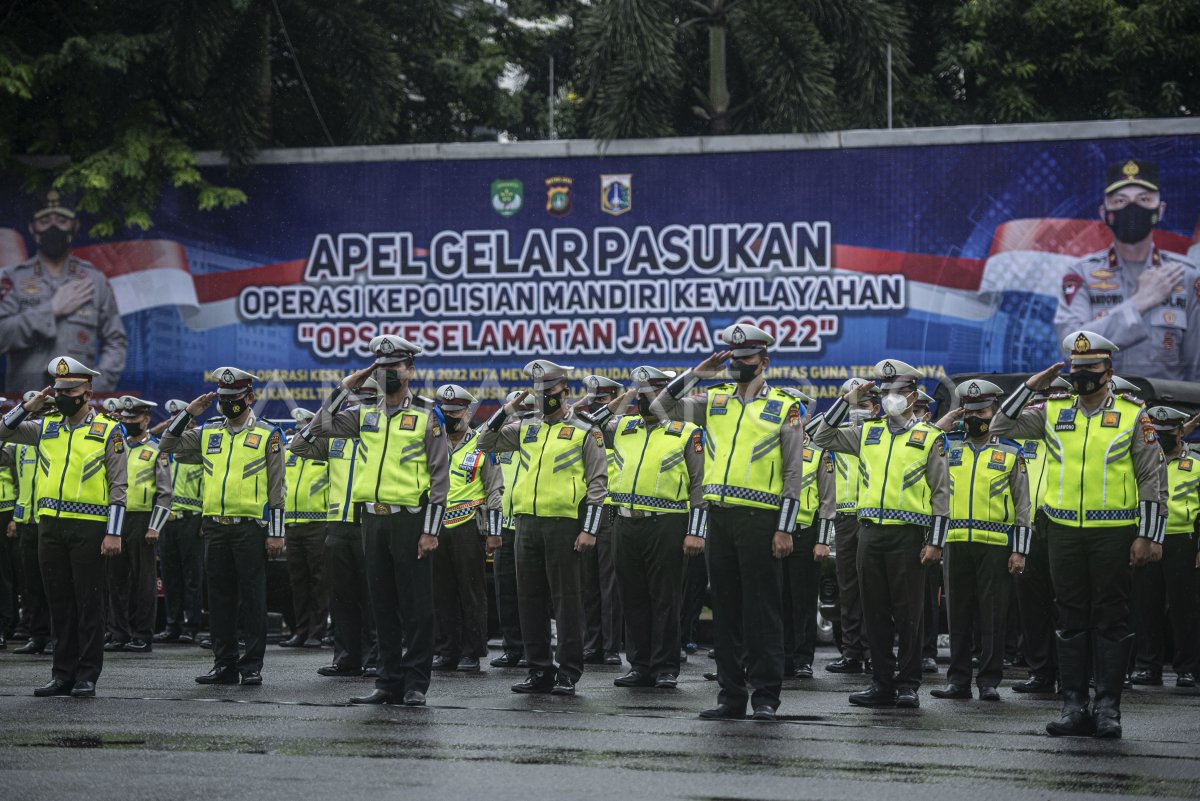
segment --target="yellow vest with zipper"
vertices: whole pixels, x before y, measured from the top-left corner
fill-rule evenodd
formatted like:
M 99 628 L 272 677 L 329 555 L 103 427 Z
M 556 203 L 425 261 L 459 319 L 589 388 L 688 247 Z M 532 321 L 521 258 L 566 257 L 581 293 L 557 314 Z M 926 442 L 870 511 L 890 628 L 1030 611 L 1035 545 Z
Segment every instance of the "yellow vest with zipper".
M 174 460 L 172 464 L 172 475 L 173 497 L 171 509 L 172 513 L 198 513 L 202 511 L 202 483 L 205 469 L 199 464 L 184 464 Z
M 14 508 L 13 521 L 22 524 L 36 523 L 37 518 L 36 509 L 36 479 L 38 459 L 36 446 L 28 445 L 16 445 L 15 450 L 15 471 L 17 479 L 17 498 Z
M 736 384 L 723 384 L 708 389 L 706 410 L 704 498 L 714 503 L 765 509 L 778 509 L 782 503 L 783 478 L 781 437 L 781 427 L 789 423 L 791 411 L 799 403 L 795 398 L 781 390 L 772 388 L 763 396 L 757 396 L 745 404 L 736 394 Z
M 859 457 L 831 450 L 830 455 L 834 466 L 836 501 L 836 509 L 838 513 L 853 514 L 857 508 L 858 503 L 859 479 Z
M 1022 443 L 1022 456 L 1025 461 L 1031 504 L 1031 515 L 1037 512 L 1042 506 L 1042 497 L 1045 493 L 1046 481 L 1046 450 L 1043 442 L 1039 440 L 1029 440 Z
M 268 503 L 267 457 L 269 448 L 282 448 L 282 432 L 277 428 L 256 420 L 254 425 L 232 434 L 222 422 L 206 425 L 201 431 L 201 454 L 204 473 L 202 481 L 202 511 L 205 516 L 230 517 L 247 517 L 256 520 L 266 520 Z
M 925 475 L 930 448 L 945 448 L 944 432 L 927 423 L 919 422 L 893 435 L 884 419 L 864 422 L 860 435 L 860 481 L 857 514 L 860 520 L 868 520 L 880 525 L 918 525 L 927 527 L 932 525 L 931 497 Z
M 147 512 L 151 511 L 157 490 L 156 477 L 156 470 L 159 453 L 157 440 L 149 438 L 138 445 L 127 445 L 127 460 L 128 478 L 126 512 Z
M 803 460 L 800 495 L 798 500 L 797 529 L 807 528 L 812 525 L 819 510 L 820 500 L 818 486 L 818 475 L 820 470 L 831 468 L 833 464 L 823 449 L 806 444 L 803 449 Z
M 949 530 L 946 542 L 980 542 L 993 545 L 1009 545 L 1009 534 L 1015 522 L 1015 509 L 1010 486 L 1011 473 L 1018 467 L 1018 450 L 1015 443 L 1005 444 L 991 440 L 977 451 L 962 438 L 950 438 L 948 454 L 949 475 L 951 488 Z
M 1195 532 L 1197 518 L 1200 514 L 1200 462 L 1195 461 L 1195 455 L 1186 449 L 1181 454 L 1167 463 L 1167 478 L 1169 491 L 1167 507 L 1168 513 L 1165 531 L 1166 535 L 1188 534 Z
M 513 494 L 513 514 L 558 518 L 577 518 L 588 493 L 583 466 L 583 451 L 588 436 L 594 436 L 586 429 L 569 422 L 547 423 L 541 420 L 523 422 L 520 429 L 519 454 L 521 470 L 516 479 Z
M 0 467 L 0 513 L 9 511 L 15 509 L 17 498 L 17 482 L 15 476 L 16 471 L 15 467 Z
M 352 491 L 355 475 L 359 460 L 358 454 L 359 444 L 356 439 L 334 438 L 329 440 L 328 463 L 328 508 L 326 520 L 330 522 L 357 522 L 356 504 L 352 499 Z
M 500 467 L 504 485 L 502 504 L 502 515 L 501 526 L 505 529 L 514 529 L 516 524 L 513 509 L 513 499 L 515 483 L 521 470 L 521 461 L 514 451 L 494 454 L 497 463 Z
M 478 510 L 486 504 L 486 490 L 482 477 L 482 467 L 487 455 L 473 447 L 478 438 L 478 432 L 470 431 L 450 453 L 450 484 L 447 506 L 443 524 L 447 528 L 457 528 L 473 520 Z
M 609 502 L 613 505 L 642 511 L 688 513 L 691 482 L 685 458 L 687 449 L 692 448 L 703 454 L 703 439 L 701 430 L 693 424 L 677 421 L 658 424 L 648 428 L 641 417 L 628 417 L 618 420 L 613 439 L 614 448 L 609 452 L 615 457 L 615 476 L 610 469 Z
M 289 452 L 285 466 L 285 522 L 294 525 L 299 525 L 325 521 L 329 512 L 329 472 L 327 462 L 308 459 Z
M 73 429 L 66 425 L 61 417 L 42 420 L 38 451 L 39 460 L 38 493 L 38 518 L 64 518 L 99 521 L 107 521 L 109 501 L 109 483 L 104 459 L 110 440 L 117 439 L 120 452 L 124 450 L 123 438 L 118 422 L 95 415 L 91 420 Z
M 362 407 L 359 411 L 359 440 L 358 455 L 362 461 L 356 465 L 352 491 L 352 501 L 414 507 L 422 505 L 430 489 L 431 480 L 425 448 L 425 438 L 430 410 L 414 403 L 389 417 L 378 407 Z

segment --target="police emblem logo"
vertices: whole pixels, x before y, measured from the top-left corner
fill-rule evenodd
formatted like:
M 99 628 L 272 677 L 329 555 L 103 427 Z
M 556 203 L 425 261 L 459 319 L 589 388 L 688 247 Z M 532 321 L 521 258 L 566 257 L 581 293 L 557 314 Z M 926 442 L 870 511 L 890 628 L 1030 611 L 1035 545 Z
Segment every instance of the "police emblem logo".
M 231 370 L 226 369 L 222 374 L 220 381 L 225 384 L 231 384 L 235 381 L 234 376 Z
M 535 362 L 531 368 L 531 372 L 532 376 L 536 379 L 540 379 L 544 374 L 545 370 L 540 363 Z
M 896 368 L 890 361 L 886 361 L 882 368 L 882 373 L 885 378 L 888 379 L 894 378 L 896 374 Z
M 742 328 L 739 326 L 735 327 L 730 337 L 732 344 L 737 345 L 742 345 L 746 340 L 746 336 Z
M 90 427 L 89 434 L 94 436 L 95 435 L 102 435 L 105 431 L 106 425 L 102 422 L 94 422 Z
M 1192 461 L 1189 457 L 1189 459 L 1179 459 L 1178 466 L 1180 470 L 1190 472 L 1192 467 Z
M 980 395 L 980 388 L 976 382 L 973 382 L 969 385 L 967 393 L 968 397 L 974 398 L 978 398 Z
M 558 438 L 561 439 L 572 439 L 574 434 L 575 428 L 571 426 L 565 426 L 559 431 Z
M 405 414 L 406 415 L 402 415 L 400 428 L 403 430 L 415 430 L 418 416 Z
M 572 210 L 572 192 L 573 178 L 559 176 L 546 179 L 545 183 L 547 192 L 546 211 L 552 216 L 560 218 L 565 216 Z
M 589 376 L 585 383 L 588 389 L 593 391 L 597 389 L 599 383 L 597 378 L 594 376 Z
M 55 369 L 56 375 L 61 376 L 67 375 L 69 372 L 69 366 L 65 359 L 60 358 Z
M 726 394 L 719 394 L 714 396 L 712 403 L 713 408 L 722 409 L 726 407 L 730 396 Z
M 261 442 L 261 434 L 257 433 L 249 433 L 245 439 L 245 446 L 249 448 L 257 448 Z
M 443 390 L 442 395 L 443 399 L 449 401 L 455 399 L 455 391 L 450 387 L 448 386 Z
M 1178 320 L 1177 314 L 1172 311 L 1168 310 L 1163 312 L 1162 319 L 1164 324 L 1170 326 L 1174 326 Z
M 395 352 L 395 344 L 390 339 L 384 338 L 380 343 L 377 350 L 378 354 L 386 356 L 390 355 Z
M 221 449 L 221 443 L 222 437 L 220 433 L 211 433 L 209 436 L 206 447 L 206 454 L 210 455 L 220 453 Z
M 500 179 L 492 181 L 490 189 L 491 203 L 494 211 L 503 217 L 510 217 L 519 212 L 523 205 L 523 182 L 517 179 Z
M 648 371 L 644 368 L 638 368 L 635 372 L 634 378 L 639 381 L 644 382 L 649 380 L 649 376 Z
M 1073 348 L 1075 353 L 1085 353 L 1092 347 L 1089 339 L 1084 334 L 1080 333 L 1074 342 Z
M 616 216 L 630 211 L 632 206 L 632 174 L 602 174 L 600 178 L 601 188 L 601 209 L 604 213 Z
M 1120 412 L 1110 411 L 1102 413 L 1101 426 L 1104 427 L 1118 427 L 1120 419 Z
M 927 436 L 927 432 L 924 430 L 916 430 L 911 433 L 909 440 L 909 444 L 922 445 L 925 443 Z
M 1126 177 L 1131 179 L 1135 177 L 1139 174 L 1139 166 L 1133 161 L 1131 160 L 1126 162 L 1122 169 L 1122 172 Z
M 149 461 L 154 457 L 151 451 L 143 449 L 139 454 L 139 459 L 143 461 Z
M 994 463 L 1000 463 L 1002 464 L 1005 460 L 1005 453 L 1002 451 L 993 451 L 990 457 L 990 461 Z
M 673 436 L 681 436 L 684 429 L 684 423 L 679 421 L 674 421 L 668 426 L 667 433 Z
M 1156 418 L 1161 421 L 1166 421 L 1168 418 L 1168 413 L 1166 407 L 1159 407 L 1155 409 L 1154 408 L 1153 413 Z
M 814 454 L 813 448 L 809 447 L 804 447 L 802 450 L 802 457 L 804 461 L 812 461 Z
M 123 401 L 123 405 L 126 410 L 132 410 L 134 407 L 134 399 L 126 397 Z

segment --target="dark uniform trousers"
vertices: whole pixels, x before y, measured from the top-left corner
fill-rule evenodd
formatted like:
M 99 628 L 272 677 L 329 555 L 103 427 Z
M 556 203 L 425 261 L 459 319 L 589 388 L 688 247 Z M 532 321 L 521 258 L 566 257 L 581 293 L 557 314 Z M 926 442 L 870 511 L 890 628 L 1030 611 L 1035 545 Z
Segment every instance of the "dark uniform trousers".
M 516 533 L 516 562 L 518 607 L 525 653 L 531 671 L 544 671 L 549 677 L 554 675 L 556 662 L 561 673 L 572 682 L 578 682 L 583 670 L 584 609 L 581 587 L 581 555 L 574 551 L 574 544 L 582 529 L 579 519 L 541 517 L 518 515 Z M 552 615 L 557 625 L 557 648 L 552 659 L 550 621 Z
M 765 705 L 775 708 L 779 706 L 784 664 L 782 605 L 783 565 L 772 553 L 772 541 L 779 515 L 777 510 L 710 506 L 708 542 L 706 548 L 712 599 L 714 638 L 720 691 L 717 703 L 745 708 L 748 697 L 753 707 Z
M 51 620 L 42 573 L 39 562 L 38 544 L 39 536 L 37 523 L 17 524 L 23 593 L 22 598 L 23 614 L 28 616 L 29 632 L 31 639 L 48 640 L 52 638 Z
M 811 666 L 814 660 L 817 638 L 817 614 L 821 563 L 813 559 L 813 550 L 818 541 L 819 525 L 815 523 L 810 526 L 796 530 L 793 553 L 783 560 L 783 601 L 782 612 L 784 632 L 784 670 L 786 675 L 802 664 Z
M 215 664 L 218 669 L 233 668 L 244 674 L 261 671 L 265 652 L 267 625 L 266 580 L 267 561 L 266 546 L 266 528 L 251 519 L 229 525 L 207 520 L 203 524 L 205 547 L 205 563 L 209 594 L 209 614 Z M 246 642 L 245 652 L 239 656 L 238 638 L 239 628 Z
M 842 644 L 841 655 L 849 659 L 868 659 L 869 655 L 863 624 L 863 617 L 857 559 L 859 528 L 857 517 L 853 514 L 839 513 L 835 521 L 835 566 L 838 585 Z
M 680 624 L 685 556 L 682 550 L 688 522 L 688 514 L 672 513 L 635 518 L 616 516 L 613 532 L 616 548 L 616 571 L 620 595 L 625 616 L 627 658 L 633 669 L 647 675 L 666 673 L 678 675 L 680 667 Z
M 1188 534 L 1172 534 L 1164 537 L 1162 561 L 1148 563 L 1134 570 L 1134 599 L 1136 611 L 1137 666 L 1144 669 L 1161 669 L 1164 662 L 1164 612 L 1168 607 L 1174 646 L 1174 668 L 1177 673 L 1184 672 L 1195 673 L 1197 669 L 1197 642 L 1200 638 L 1200 621 L 1198 615 L 1196 556 L 1195 538 Z
M 202 609 L 203 547 L 200 532 L 202 518 L 199 513 L 179 514 L 165 524 L 159 540 L 159 552 L 163 584 L 166 619 L 165 630 L 175 633 L 185 633 L 195 636 L 200 629 Z
M 940 598 L 942 586 L 942 571 L 938 565 L 932 565 L 924 568 L 924 576 L 925 584 L 923 601 L 921 639 L 921 654 L 923 658 L 937 659 L 938 651 L 938 641 L 940 618 Z
M 379 657 L 374 616 L 370 603 L 365 566 L 365 557 L 362 527 L 357 523 L 332 522 L 327 525 L 326 554 L 333 621 L 334 651 L 333 664 L 356 667 L 377 666 Z
M 613 535 L 613 508 L 607 505 L 602 512 L 602 521 L 596 535 L 597 540 L 596 547 L 582 555 L 582 580 L 585 617 L 588 626 L 583 650 L 615 654 L 621 650 L 624 619 L 616 574 L 616 541 Z
M 452 659 L 463 657 L 482 657 L 487 655 L 487 629 L 486 560 L 485 539 L 481 536 L 477 522 L 473 519 L 463 525 L 441 531 L 438 550 L 433 554 L 434 628 L 434 654 Z
M 151 642 L 154 630 L 156 607 L 155 595 L 157 580 L 156 545 L 145 538 L 150 519 L 150 512 L 127 512 L 124 522 L 121 553 L 107 560 L 108 586 L 108 628 L 114 643 L 124 643 L 133 640 Z
M 1053 681 L 1057 673 L 1057 661 L 1055 645 L 1056 612 L 1054 589 L 1050 571 L 1049 548 L 1047 537 L 1048 518 L 1041 509 L 1035 513 L 1030 552 L 1027 556 L 1024 572 L 1016 577 L 1016 594 L 1019 606 L 1022 637 L 1022 648 L 1030 676 Z
M 1130 548 L 1136 536 L 1136 528 L 1132 526 L 1109 528 L 1089 528 L 1067 527 L 1049 521 L 1047 529 L 1050 568 L 1056 596 L 1060 629 L 1064 638 L 1087 631 L 1115 642 L 1129 634 L 1133 572 L 1129 560 Z
M 292 633 L 307 639 L 319 639 L 325 636 L 329 607 L 325 560 L 326 522 L 291 524 L 286 525 L 286 561 L 295 618 L 295 624 Z
M 12 508 L 0 513 L 0 634 L 10 637 L 18 623 L 20 577 L 19 562 L 19 541 L 7 538 L 7 529 L 12 517 Z
M 681 632 L 681 646 L 696 642 L 698 625 L 708 591 L 708 574 L 706 558 L 703 554 L 685 557 L 680 628 Z
M 431 676 L 433 653 L 433 611 L 432 558 L 417 559 L 426 509 L 423 505 L 415 513 L 404 510 L 390 515 L 363 514 L 362 523 L 367 580 L 377 629 L 379 652 L 377 688 L 395 696 L 410 691 L 427 692 Z
M 518 607 L 516 574 L 515 529 L 504 528 L 501 532 L 502 547 L 493 553 L 493 575 L 497 612 L 503 651 L 507 654 L 513 654 L 523 658 L 524 651 Z
M 39 561 L 57 645 L 53 657 L 52 676 L 69 684 L 81 681 L 97 682 L 102 671 L 105 622 L 106 557 L 101 556 L 101 546 L 105 530 L 105 522 L 46 517 L 41 520 L 39 526 Z
M 998 687 L 1002 679 L 1006 628 L 1011 585 L 1007 568 L 1010 552 L 1007 546 L 982 543 L 981 542 L 947 542 L 943 557 L 950 635 L 951 660 L 947 675 L 949 684 L 970 687 L 972 676 L 972 656 L 975 642 L 979 645 L 979 667 L 977 681 L 979 687 Z
M 858 551 L 857 556 L 865 627 L 872 660 L 873 682 L 884 690 L 918 689 L 921 683 L 921 643 L 923 610 L 926 587 L 926 569 L 921 565 L 920 555 L 928 530 L 916 525 L 879 525 L 860 519 Z M 898 642 L 897 650 L 893 653 L 893 641 Z

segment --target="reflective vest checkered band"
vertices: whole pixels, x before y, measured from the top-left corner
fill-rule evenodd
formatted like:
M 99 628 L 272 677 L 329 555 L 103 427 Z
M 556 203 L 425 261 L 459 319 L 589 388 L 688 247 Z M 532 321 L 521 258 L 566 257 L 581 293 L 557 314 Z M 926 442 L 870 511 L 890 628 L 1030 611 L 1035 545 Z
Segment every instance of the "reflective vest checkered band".
M 913 512 L 877 508 L 859 507 L 857 511 L 860 518 L 869 518 L 891 520 L 928 527 L 932 522 L 932 516 Z
M 443 522 L 447 524 L 473 516 L 476 509 L 484 504 L 484 499 L 478 499 L 457 507 L 447 510 L 444 516 Z
M 197 498 L 193 498 L 185 496 L 175 495 L 173 498 L 173 503 L 182 506 L 193 507 L 197 509 L 201 508 L 201 499 Z
M 843 502 L 837 503 L 836 508 L 838 512 L 847 511 L 852 511 L 857 507 L 857 503 L 852 501 L 850 502 Z
M 706 484 L 703 489 L 704 495 L 713 495 L 758 502 L 778 508 L 782 501 L 781 496 L 757 490 L 734 486 L 719 484 Z
M 0 512 L 14 509 L 16 505 L 16 500 L 10 501 L 0 501 Z
M 102 518 L 107 518 L 108 512 L 108 506 L 82 503 L 51 498 L 40 498 L 38 508 L 70 514 L 79 514 L 95 516 Z
M 1077 521 L 1078 517 L 1077 511 L 1071 510 L 1058 509 L 1047 505 L 1043 507 L 1048 517 L 1052 519 L 1073 522 Z
M 988 521 L 982 521 L 967 519 L 951 519 L 949 526 L 952 529 L 970 529 L 1007 534 L 1012 526 L 1012 524 Z
M 643 495 L 628 493 L 613 493 L 608 496 L 614 505 L 635 505 L 652 507 L 657 509 L 677 511 L 686 511 L 688 507 L 687 501 L 675 501 Z
M 1136 521 L 1139 517 L 1139 510 L 1135 509 L 1126 510 L 1116 509 L 1111 510 L 1085 510 L 1085 521 Z
M 304 521 L 323 521 L 327 518 L 327 513 L 322 511 L 303 511 L 299 512 L 287 512 L 284 519 L 289 522 Z

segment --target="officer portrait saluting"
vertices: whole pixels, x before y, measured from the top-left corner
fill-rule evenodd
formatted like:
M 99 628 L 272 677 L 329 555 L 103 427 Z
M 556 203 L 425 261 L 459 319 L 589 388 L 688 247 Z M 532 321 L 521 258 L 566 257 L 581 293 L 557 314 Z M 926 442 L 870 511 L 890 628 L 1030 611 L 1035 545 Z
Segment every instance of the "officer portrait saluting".
M 442 415 L 432 400 L 412 394 L 408 384 L 415 374 L 414 359 L 422 348 L 400 336 L 377 336 L 368 344 L 375 362 L 347 377 L 325 401 L 308 431 L 312 437 L 357 439 L 360 462 L 356 464 L 351 499 L 364 505 L 363 530 L 365 565 L 378 638 L 379 660 L 375 691 L 351 698 L 351 703 L 425 706 L 433 662 L 434 616 L 431 557 L 438 547 L 450 485 L 449 458 Z M 377 406 L 339 407 L 378 370 L 384 395 Z
M 39 530 L 39 558 L 56 644 L 53 659 L 52 680 L 33 692 L 37 696 L 94 697 L 103 662 L 106 557 L 121 553 L 128 470 L 123 433 L 117 421 L 101 419 L 87 406 L 92 394 L 92 380 L 100 375 L 69 355 L 52 358 L 46 369 L 55 382 L 7 413 L 0 424 L 0 439 L 36 447 L 39 472 L 36 495 Z M 59 415 L 47 415 L 38 421 L 27 421 L 25 417 L 42 409 L 52 394 Z
M 221 367 L 213 372 L 218 390 L 200 395 L 173 419 L 160 440 L 159 449 L 181 463 L 201 463 L 204 469 L 202 498 L 203 528 L 214 666 L 207 674 L 195 678 L 199 684 L 261 685 L 267 630 L 266 581 L 267 557 L 281 555 L 284 544 L 285 469 L 282 430 L 257 418 L 252 408 L 256 398 L 253 386 L 256 376 L 235 367 Z M 194 429 L 191 421 L 206 411 L 216 399 L 221 418 Z M 245 638 L 245 650 L 239 654 L 239 626 Z
M 710 510 L 707 546 L 719 691 L 717 706 L 699 714 L 704 719 L 744 719 L 749 701 L 754 720 L 774 721 L 779 704 L 784 669 L 782 604 L 783 560 L 792 553 L 801 489 L 804 438 L 801 403 L 793 394 L 767 384 L 768 350 L 775 338 L 751 324 L 734 324 L 721 331 L 721 339 L 730 349 L 712 354 L 696 367 L 673 379 L 650 406 L 657 417 L 704 426 L 705 459 L 704 497 Z M 716 376 L 725 361 L 734 383 L 723 383 L 692 394 L 701 380 Z
M 1005 402 L 992 424 L 992 434 L 1020 439 L 1041 439 L 1047 451 L 1045 495 L 1042 500 L 1048 519 L 1049 562 L 1058 606 L 1057 646 L 1063 698 L 1062 718 L 1046 726 L 1052 736 L 1121 737 L 1120 700 L 1135 635 L 1130 632 L 1131 564 L 1138 567 L 1151 558 L 1152 546 L 1159 537 L 1160 468 L 1163 457 L 1155 430 L 1141 403 L 1114 395 L 1110 386 L 1116 344 L 1092 330 L 1070 331 L 1061 345 L 1070 355 L 1069 379 L 1077 395 L 1053 394 L 1043 407 L 1024 408 L 1034 391 L 1048 386 L 1064 364 L 1060 362 L 1033 376 Z M 1090 705 L 1088 682 L 1094 676 L 1096 692 L 1094 706 Z

